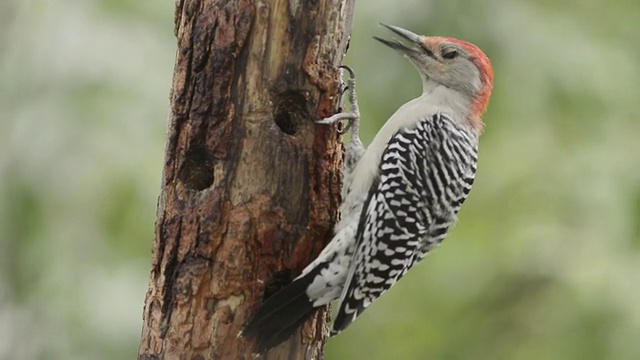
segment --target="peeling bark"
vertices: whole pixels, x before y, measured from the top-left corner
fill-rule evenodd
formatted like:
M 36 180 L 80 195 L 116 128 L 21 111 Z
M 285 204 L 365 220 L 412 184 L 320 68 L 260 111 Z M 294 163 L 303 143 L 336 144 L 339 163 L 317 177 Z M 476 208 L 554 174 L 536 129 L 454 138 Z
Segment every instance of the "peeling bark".
M 347 46 L 355 0 L 300 1 L 268 0 L 177 0 L 176 5 L 176 33 L 178 45 L 171 97 L 171 112 L 166 148 L 161 195 L 159 199 L 149 288 L 146 296 L 139 359 L 251 359 L 254 344 L 238 334 L 265 298 L 290 282 L 319 252 L 330 237 L 339 204 L 342 147 L 335 127 L 314 125 L 313 121 L 333 114 L 337 108 L 340 83 L 338 69 Z M 324 308 L 304 325 L 296 336 L 266 354 L 265 359 L 320 359 L 327 334 L 324 326 L 328 316 Z

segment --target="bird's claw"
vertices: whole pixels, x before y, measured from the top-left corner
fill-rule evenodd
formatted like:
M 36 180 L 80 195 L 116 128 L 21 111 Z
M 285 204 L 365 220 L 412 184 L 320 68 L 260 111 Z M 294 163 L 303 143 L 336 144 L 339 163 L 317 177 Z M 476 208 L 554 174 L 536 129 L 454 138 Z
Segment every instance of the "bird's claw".
M 342 92 L 347 93 L 348 100 L 351 108 L 351 112 L 342 112 L 323 119 L 315 121 L 316 124 L 332 124 L 336 122 L 346 120 L 346 125 L 342 126 L 339 132 L 341 135 L 346 133 L 353 128 L 357 131 L 360 116 L 355 89 L 355 73 L 353 69 L 346 65 L 342 65 L 338 68 L 344 69 L 349 73 L 349 77 L 346 82 L 346 86 Z
M 349 66 L 345 65 L 342 65 L 338 67 L 341 69 L 346 69 L 349 74 L 349 80 L 355 79 L 355 73 L 353 69 Z
M 340 134 L 344 134 L 350 130 L 354 122 L 358 119 L 357 114 L 351 113 L 347 113 L 343 112 L 343 113 L 334 114 L 333 116 L 319 120 L 315 121 L 316 124 L 320 124 L 327 125 L 332 124 L 338 122 L 345 121 L 346 125 L 341 126 L 339 130 L 338 130 Z

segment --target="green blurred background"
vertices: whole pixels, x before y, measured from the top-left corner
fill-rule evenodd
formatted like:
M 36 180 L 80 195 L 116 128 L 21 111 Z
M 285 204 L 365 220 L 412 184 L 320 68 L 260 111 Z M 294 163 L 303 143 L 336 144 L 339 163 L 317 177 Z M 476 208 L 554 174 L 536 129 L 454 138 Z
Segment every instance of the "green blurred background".
M 423 34 L 455 36 L 477 43 L 494 61 L 495 85 L 482 140 L 479 171 L 475 188 L 460 214 L 461 221 L 441 247 L 371 307 L 353 326 L 327 344 L 326 359 L 640 359 L 640 56 L 640 1 L 607 2 L 591 0 L 517 1 L 358 1 L 347 63 L 357 69 L 366 143 L 397 106 L 420 93 L 419 82 L 410 63 L 371 39 L 372 35 L 389 35 L 377 22 L 402 26 Z M 173 33 L 174 1 L 72 0 L 0 1 L 0 359 L 135 359 L 149 271 L 156 203 L 159 190 L 175 45 Z

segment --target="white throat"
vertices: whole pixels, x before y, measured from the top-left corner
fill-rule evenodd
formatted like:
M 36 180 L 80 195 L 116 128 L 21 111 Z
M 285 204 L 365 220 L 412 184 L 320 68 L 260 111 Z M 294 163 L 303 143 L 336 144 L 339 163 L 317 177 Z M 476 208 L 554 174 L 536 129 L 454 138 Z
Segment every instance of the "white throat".
M 429 79 L 423 79 L 423 93 L 418 99 L 437 107 L 441 112 L 446 113 L 451 116 L 454 120 L 458 120 L 465 123 L 470 113 L 472 102 L 465 94 L 445 86 Z

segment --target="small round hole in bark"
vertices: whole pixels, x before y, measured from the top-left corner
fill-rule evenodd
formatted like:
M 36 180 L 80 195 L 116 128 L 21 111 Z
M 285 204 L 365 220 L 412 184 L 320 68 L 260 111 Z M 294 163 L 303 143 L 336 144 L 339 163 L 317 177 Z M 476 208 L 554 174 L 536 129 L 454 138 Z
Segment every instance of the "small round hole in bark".
M 291 283 L 292 279 L 292 271 L 289 269 L 283 269 L 283 270 L 275 274 L 268 282 L 266 286 L 264 291 L 263 300 L 267 299 L 283 288 Z
M 301 130 L 305 120 L 309 117 L 307 109 L 307 101 L 304 95 L 298 91 L 286 91 L 276 96 L 273 116 L 276 124 L 283 132 L 289 135 L 295 135 Z
M 211 186 L 214 180 L 213 169 L 213 160 L 209 153 L 203 145 L 193 145 L 188 149 L 183 163 L 179 171 L 178 176 L 179 180 L 184 184 L 186 188 L 199 191 L 203 190 Z
M 295 127 L 293 123 L 292 122 L 290 115 L 287 111 L 281 111 L 276 114 L 275 121 L 277 126 L 285 133 L 290 135 L 294 135 L 297 132 Z

